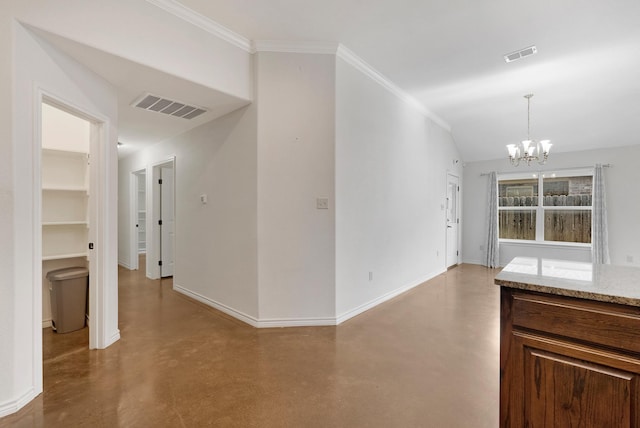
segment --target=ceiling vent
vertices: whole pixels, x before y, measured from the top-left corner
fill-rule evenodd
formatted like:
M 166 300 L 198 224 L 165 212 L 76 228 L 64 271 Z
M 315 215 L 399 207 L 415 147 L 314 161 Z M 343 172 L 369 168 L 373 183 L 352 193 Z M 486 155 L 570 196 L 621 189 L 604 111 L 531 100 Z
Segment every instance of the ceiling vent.
M 531 47 L 524 48 L 520 50 L 504 55 L 504 59 L 506 63 L 508 63 L 530 56 L 536 54 L 537 50 L 536 46 L 529 46 Z
M 134 101 L 131 105 L 145 110 L 152 111 L 186 119 L 192 119 L 208 111 L 201 107 L 193 106 L 188 104 L 147 93 L 146 93 Z

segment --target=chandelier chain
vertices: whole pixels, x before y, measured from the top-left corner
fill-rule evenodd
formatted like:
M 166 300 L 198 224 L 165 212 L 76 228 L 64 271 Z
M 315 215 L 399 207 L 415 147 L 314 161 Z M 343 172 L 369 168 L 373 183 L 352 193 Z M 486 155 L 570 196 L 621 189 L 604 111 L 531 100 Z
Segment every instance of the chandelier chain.
M 533 94 L 528 94 L 523 97 L 527 98 L 528 107 L 527 110 L 527 139 L 530 140 L 531 140 L 530 133 L 530 101 L 533 96 Z

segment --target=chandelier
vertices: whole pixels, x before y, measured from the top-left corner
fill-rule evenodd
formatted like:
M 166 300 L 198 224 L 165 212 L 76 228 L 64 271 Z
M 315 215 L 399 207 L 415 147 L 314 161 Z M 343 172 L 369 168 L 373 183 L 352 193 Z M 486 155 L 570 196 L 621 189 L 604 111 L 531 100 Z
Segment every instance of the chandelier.
M 509 153 L 509 160 L 513 166 L 518 166 L 521 160 L 530 165 L 533 160 L 541 164 L 545 164 L 548 158 L 549 152 L 552 145 L 549 140 L 541 140 L 539 141 L 530 139 L 530 101 L 534 94 L 528 94 L 523 97 L 527 99 L 528 110 L 527 111 L 527 139 L 517 144 L 510 144 L 506 146 Z

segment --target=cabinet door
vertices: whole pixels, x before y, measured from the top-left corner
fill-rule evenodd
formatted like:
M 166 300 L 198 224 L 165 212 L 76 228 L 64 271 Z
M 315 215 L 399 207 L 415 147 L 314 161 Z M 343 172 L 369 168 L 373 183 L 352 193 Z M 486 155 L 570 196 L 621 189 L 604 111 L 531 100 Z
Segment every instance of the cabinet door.
M 520 348 L 523 363 L 520 367 L 522 371 L 522 380 L 524 427 L 640 427 L 640 418 L 638 402 L 638 395 L 640 364 L 638 360 L 579 345 L 517 333 L 514 338 L 515 346 Z

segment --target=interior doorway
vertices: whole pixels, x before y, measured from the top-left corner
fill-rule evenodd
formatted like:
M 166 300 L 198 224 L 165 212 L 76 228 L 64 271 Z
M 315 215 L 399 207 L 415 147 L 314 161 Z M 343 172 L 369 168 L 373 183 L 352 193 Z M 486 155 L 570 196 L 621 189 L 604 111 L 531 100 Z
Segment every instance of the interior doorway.
M 130 269 L 135 270 L 140 269 L 139 261 L 141 256 L 145 256 L 147 249 L 147 212 L 146 208 L 147 202 L 147 189 L 146 170 L 142 169 L 131 173 L 131 186 L 130 190 L 131 198 L 131 229 L 130 233 L 131 239 L 131 254 Z M 146 265 L 141 267 L 146 270 Z
M 151 189 L 150 194 L 151 198 L 147 198 L 147 254 L 146 258 L 147 268 L 147 276 L 152 279 L 164 278 L 173 276 L 175 262 L 174 258 L 175 238 L 175 161 L 172 157 L 170 160 L 160 162 L 151 166 L 150 175 L 147 179 L 147 189 Z
M 33 290 L 35 308 L 44 309 L 43 298 L 49 293 L 48 284 L 44 286 L 44 264 L 48 270 L 50 264 L 83 263 L 89 270 L 87 307 L 88 349 L 102 349 L 119 339 L 119 331 L 112 329 L 113 308 L 117 309 L 117 300 L 110 299 L 112 292 L 111 270 L 112 248 L 107 237 L 109 219 L 106 213 L 108 209 L 106 184 L 112 173 L 108 166 L 109 147 L 105 143 L 108 139 L 109 119 L 69 103 L 38 87 L 34 116 L 34 140 L 33 171 L 34 183 L 33 204 L 34 210 L 32 227 L 34 232 L 32 271 L 34 275 Z M 51 128 L 45 123 L 48 110 L 82 123 L 83 144 L 73 147 L 65 145 L 72 136 L 64 136 L 58 140 L 66 142 L 51 146 L 48 140 Z M 42 328 L 45 323 L 42 309 L 34 312 L 34 371 L 36 379 L 41 379 L 42 365 L 37 365 L 43 355 Z M 68 126 L 61 126 L 61 118 L 53 119 L 56 127 L 68 131 Z M 44 157 L 50 156 L 57 159 L 51 164 Z
M 174 173 L 174 165 L 171 161 L 170 163 L 159 166 L 160 172 L 160 177 L 159 181 L 160 191 L 159 190 L 160 199 L 159 203 L 160 209 L 159 213 L 160 217 L 159 227 L 160 227 L 159 235 L 160 239 L 160 278 L 172 277 L 174 273 L 175 218 L 174 201 L 175 196 Z
M 446 267 L 451 268 L 459 265 L 459 229 L 460 223 L 459 214 L 460 190 L 458 177 L 452 174 L 447 174 L 447 187 L 446 210 Z
M 41 156 L 40 192 L 41 196 L 42 314 L 42 328 L 50 328 L 61 334 L 84 328 L 88 314 L 88 289 L 81 285 L 85 278 L 78 279 L 80 285 L 73 288 L 77 293 L 71 294 L 60 289 L 56 295 L 56 285 L 50 284 L 49 274 L 53 275 L 61 269 L 77 268 L 79 274 L 87 268 L 89 280 L 94 282 L 88 244 L 92 227 L 89 209 L 89 201 L 91 197 L 90 176 L 91 122 L 68 111 L 62 107 L 44 99 L 41 104 L 41 136 L 40 140 Z M 70 305 L 72 301 L 82 302 L 82 307 L 75 305 L 72 312 L 61 305 Z M 81 299 L 75 294 L 84 294 Z M 59 294 L 57 299 L 51 298 Z

